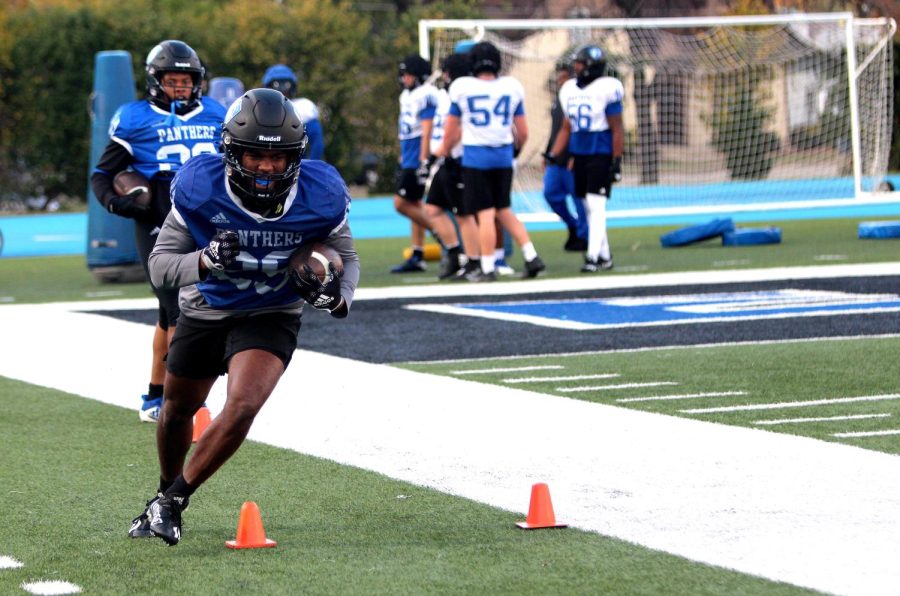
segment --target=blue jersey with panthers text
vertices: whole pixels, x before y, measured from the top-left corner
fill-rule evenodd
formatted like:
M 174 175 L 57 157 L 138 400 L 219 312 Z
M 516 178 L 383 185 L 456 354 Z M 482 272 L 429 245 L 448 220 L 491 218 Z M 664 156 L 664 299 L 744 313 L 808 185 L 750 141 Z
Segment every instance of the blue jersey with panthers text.
M 175 172 L 193 156 L 205 153 L 217 153 L 221 132 L 221 126 L 225 116 L 225 108 L 212 99 L 203 97 L 196 108 L 185 114 L 179 115 L 163 110 L 146 100 L 130 102 L 120 107 L 111 120 L 109 132 L 110 138 L 124 147 L 135 158 L 132 167 L 148 179 L 160 172 Z
M 229 230 L 237 232 L 240 238 L 240 252 L 235 262 L 223 271 L 212 270 L 207 278 L 195 285 L 212 308 L 227 310 L 248 310 L 279 306 L 296 303 L 300 298 L 288 283 L 287 267 L 290 256 L 300 245 L 324 240 L 334 231 L 341 227 L 349 215 L 350 195 L 341 177 L 333 166 L 319 160 L 302 160 L 298 181 L 288 195 L 282 215 L 266 219 L 244 208 L 227 183 L 223 158 L 218 155 L 202 155 L 188 161 L 178 172 L 172 184 L 173 209 L 184 222 L 199 248 L 205 246 L 218 231 Z

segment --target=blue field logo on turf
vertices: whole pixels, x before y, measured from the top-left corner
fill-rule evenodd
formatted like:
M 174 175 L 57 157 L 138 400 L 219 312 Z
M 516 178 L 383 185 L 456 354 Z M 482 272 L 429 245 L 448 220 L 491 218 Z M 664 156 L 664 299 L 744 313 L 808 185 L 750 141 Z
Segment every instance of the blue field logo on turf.
M 408 305 L 410 309 L 529 323 L 544 326 L 577 330 L 589 330 L 644 326 L 656 326 L 682 324 L 873 313 L 900 311 L 900 296 L 893 294 L 857 294 L 845 292 L 795 289 L 783 289 L 766 291 L 687 294 L 591 299 L 516 301 L 484 303 L 430 304 Z

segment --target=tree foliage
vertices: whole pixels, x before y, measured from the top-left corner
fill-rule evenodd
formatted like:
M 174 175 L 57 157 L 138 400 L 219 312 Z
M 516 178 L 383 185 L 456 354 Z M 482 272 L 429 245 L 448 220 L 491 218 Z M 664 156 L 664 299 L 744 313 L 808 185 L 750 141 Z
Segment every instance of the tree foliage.
M 92 88 L 94 55 L 101 50 L 125 50 L 132 53 L 137 95 L 144 96 L 144 59 L 151 48 L 163 39 L 181 39 L 195 48 L 212 76 L 238 77 L 247 89 L 259 86 L 264 69 L 278 61 L 289 65 L 298 73 L 300 94 L 315 101 L 322 111 L 327 160 L 336 165 L 346 179 L 352 179 L 360 168 L 359 153 L 372 151 L 388 161 L 397 155 L 396 136 L 397 104 L 396 65 L 401 56 L 417 50 L 417 18 L 466 17 L 478 15 L 472 0 L 458 0 L 426 6 L 415 4 L 402 12 L 386 11 L 374 18 L 355 9 L 350 0 L 197 0 L 187 3 L 176 0 L 134 0 L 126 3 L 115 0 L 38 0 L 0 4 L 0 25 L 5 34 L 0 37 L 0 195 L 86 196 L 91 122 L 87 107 Z

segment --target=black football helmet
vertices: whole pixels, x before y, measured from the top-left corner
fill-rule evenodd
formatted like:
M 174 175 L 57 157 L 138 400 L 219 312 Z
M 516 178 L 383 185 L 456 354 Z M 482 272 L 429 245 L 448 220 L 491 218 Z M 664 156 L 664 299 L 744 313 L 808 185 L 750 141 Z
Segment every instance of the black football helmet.
M 154 47 L 147 56 L 145 65 L 146 77 L 146 88 L 151 102 L 161 108 L 168 111 L 171 103 L 169 98 L 161 87 L 161 77 L 168 72 L 181 72 L 190 74 L 193 82 L 191 93 L 187 102 L 176 102 L 176 113 L 183 114 L 195 108 L 202 95 L 201 84 L 205 70 L 196 52 L 187 44 L 178 40 L 166 40 Z
M 249 91 L 235 101 L 228 110 L 222 128 L 222 143 L 229 186 L 247 208 L 263 215 L 280 214 L 283 204 L 300 173 L 300 164 L 308 143 L 306 131 L 290 100 L 277 90 L 268 88 L 257 88 Z M 288 158 L 287 167 L 283 173 L 262 174 L 245 169 L 241 163 L 244 152 L 251 149 L 284 151 Z
M 596 79 L 605 75 L 607 65 L 605 52 L 599 46 L 593 45 L 588 45 L 579 49 L 576 53 L 573 62 L 580 62 L 583 66 L 582 70 L 577 75 L 577 86 L 581 88 L 585 87 Z
M 483 72 L 490 72 L 496 75 L 500 72 L 502 64 L 500 52 L 495 45 L 489 42 L 479 42 L 473 46 L 469 53 L 472 64 L 471 66 L 473 75 L 477 75 Z
M 471 75 L 471 60 L 468 53 L 454 53 L 445 57 L 441 62 L 441 70 L 448 74 L 450 82 L 460 77 Z
M 402 77 L 403 74 L 410 74 L 414 76 L 417 82 L 415 87 L 425 82 L 431 74 L 432 70 L 430 63 L 417 54 L 411 54 L 403 59 L 398 66 L 398 74 L 401 86 L 403 86 Z

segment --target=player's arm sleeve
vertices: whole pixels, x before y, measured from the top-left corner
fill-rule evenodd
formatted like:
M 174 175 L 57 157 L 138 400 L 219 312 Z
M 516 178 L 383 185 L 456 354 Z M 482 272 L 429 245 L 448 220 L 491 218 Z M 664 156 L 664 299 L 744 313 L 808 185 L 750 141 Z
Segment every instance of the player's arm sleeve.
M 112 181 L 116 174 L 128 168 L 133 162 L 133 157 L 124 146 L 114 140 L 110 140 L 91 175 L 90 184 L 95 196 L 105 209 L 108 209 L 109 202 L 117 196 L 113 186 Z
M 306 130 L 309 140 L 306 158 L 313 159 L 319 160 L 323 159 L 324 153 L 324 141 L 322 128 L 319 119 L 313 119 L 305 124 Z
M 149 258 L 149 266 L 151 282 L 155 288 L 173 289 L 194 284 L 202 280 L 203 276 L 200 271 L 200 252 L 195 241 L 182 217 L 173 206 L 163 225 Z
M 326 243 L 334 248 L 340 254 L 343 261 L 344 271 L 341 281 L 341 294 L 345 301 L 346 311 L 342 313 L 334 313 L 340 319 L 348 313 L 360 278 L 360 261 L 356 251 L 348 222 L 344 221 L 343 225 L 328 237 Z

